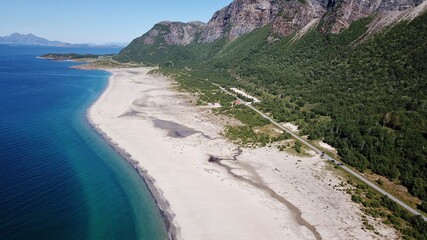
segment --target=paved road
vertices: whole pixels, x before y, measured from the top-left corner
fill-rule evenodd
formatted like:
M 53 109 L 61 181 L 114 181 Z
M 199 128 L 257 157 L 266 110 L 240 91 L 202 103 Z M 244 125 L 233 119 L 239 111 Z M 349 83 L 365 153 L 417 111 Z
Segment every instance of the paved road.
M 326 154 L 323 154 L 323 152 L 299 136 L 283 126 L 275 121 L 271 118 L 248 103 L 244 104 L 268 120 L 279 128 L 293 136 L 296 139 L 300 141 L 307 146 L 313 150 L 317 153 L 323 155 L 324 158 L 337 164 L 343 169 L 352 175 L 356 177 L 382 194 L 387 196 L 401 206 L 409 211 L 414 214 L 419 215 L 427 222 L 427 217 L 420 214 L 420 212 L 409 206 L 395 197 L 376 185 L 364 177 L 360 174 L 354 171 L 332 157 Z M 244 102 L 243 100 L 239 98 L 234 94 L 225 89 L 217 84 L 211 83 L 217 86 L 223 91 L 230 95 L 231 95 Z

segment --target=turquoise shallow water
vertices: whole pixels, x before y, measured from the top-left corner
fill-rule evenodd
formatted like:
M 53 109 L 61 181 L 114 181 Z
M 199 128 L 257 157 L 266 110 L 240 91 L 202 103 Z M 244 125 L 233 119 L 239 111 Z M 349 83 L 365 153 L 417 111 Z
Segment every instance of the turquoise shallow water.
M 99 136 L 91 128 L 85 119 L 85 111 L 107 85 L 108 73 L 101 71 L 82 71 L 68 68 L 76 63 L 41 60 L 35 56 L 50 52 L 115 53 L 117 49 L 77 49 L 0 46 L 0 240 L 15 239 L 145 239 L 149 240 L 166 239 L 166 231 L 159 212 L 144 183 L 134 169 L 128 164 Z

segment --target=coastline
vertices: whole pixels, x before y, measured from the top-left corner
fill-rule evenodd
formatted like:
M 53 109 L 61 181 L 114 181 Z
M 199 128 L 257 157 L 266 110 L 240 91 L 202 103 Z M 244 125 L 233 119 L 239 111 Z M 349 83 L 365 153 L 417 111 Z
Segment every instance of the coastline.
M 286 155 L 274 148 L 244 149 L 242 154 L 234 157 L 234 161 L 228 161 L 237 147 L 221 137 L 222 124 L 213 124 L 212 114 L 206 114 L 206 108 L 199 108 L 188 103 L 188 94 L 175 92 L 172 87 L 172 81 L 159 76 L 148 75 L 149 68 L 123 68 L 119 69 L 102 69 L 111 73 L 107 87 L 101 95 L 86 111 L 86 119 L 98 134 L 124 158 L 139 174 L 147 185 L 162 215 L 170 239 L 284 239 L 351 239 L 361 237 L 365 239 L 388 239 L 383 236 L 394 238 L 394 231 L 380 224 L 376 226 L 383 237 L 377 237 L 372 233 L 364 231 L 360 219 L 361 211 L 341 189 L 336 188 L 340 183 L 340 178 L 326 170 L 326 163 L 318 156 L 304 158 Z M 170 130 L 160 129 L 153 124 L 157 120 L 187 126 L 196 131 L 186 136 L 180 138 L 172 137 Z M 222 159 L 219 165 L 207 160 L 214 156 Z M 283 202 L 290 202 L 296 209 L 291 209 Z
M 129 164 L 130 164 L 142 179 L 144 183 L 147 187 L 157 206 L 163 220 L 167 233 L 169 240 L 177 240 L 179 229 L 173 223 L 174 215 L 170 208 L 169 202 L 165 199 L 161 190 L 156 187 L 154 182 L 155 180 L 148 174 L 146 170 L 141 167 L 136 160 L 133 159 L 131 155 L 124 149 L 120 147 L 117 143 L 113 142 L 112 138 L 108 136 L 105 132 L 94 123 L 90 117 L 90 112 L 92 108 L 99 100 L 108 91 L 111 86 L 111 78 L 112 72 L 106 69 L 101 69 L 110 73 L 107 85 L 101 94 L 87 109 L 85 114 L 85 118 L 91 128 L 112 148 Z M 77 69 L 85 70 L 81 68 Z

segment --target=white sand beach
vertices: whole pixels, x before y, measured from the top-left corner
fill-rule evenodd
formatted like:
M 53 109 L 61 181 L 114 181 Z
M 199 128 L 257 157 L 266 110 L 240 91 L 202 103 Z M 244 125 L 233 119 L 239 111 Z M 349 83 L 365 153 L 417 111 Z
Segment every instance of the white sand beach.
M 189 94 L 177 92 L 173 87 L 174 82 L 161 76 L 148 75 L 149 68 L 133 68 L 131 69 L 112 69 L 108 88 L 88 112 L 89 119 L 109 137 L 113 142 L 126 151 L 153 181 L 154 186 L 169 204 L 168 209 L 173 215 L 172 223 L 176 228 L 176 239 L 195 240 L 203 240 L 318 239 L 392 239 L 397 237 L 393 229 L 372 221 L 379 235 L 363 230 L 361 219 L 362 212 L 351 200 L 349 195 L 339 190 L 340 179 L 332 171 L 327 170 L 326 163 L 320 156 L 305 158 L 289 155 L 274 148 L 244 149 L 240 153 L 237 146 L 221 138 L 223 127 L 210 112 L 210 108 L 192 106 Z M 210 156 L 227 160 L 209 162 Z

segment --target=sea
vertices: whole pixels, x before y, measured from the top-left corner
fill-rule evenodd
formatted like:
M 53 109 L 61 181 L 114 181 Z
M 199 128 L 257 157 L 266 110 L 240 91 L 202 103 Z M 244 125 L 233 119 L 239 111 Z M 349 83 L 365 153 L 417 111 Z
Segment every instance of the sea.
M 86 71 L 69 68 L 76 62 L 45 60 L 36 57 L 48 53 L 89 53 L 96 54 L 117 53 L 120 49 L 96 48 L 64 48 L 0 45 L 0 240 L 83 240 L 87 239 L 110 240 L 144 239 L 148 240 L 167 239 L 166 229 L 160 213 L 144 182 L 134 169 L 117 154 L 90 126 L 85 117 L 87 109 L 102 93 L 107 86 L 109 73 L 102 71 Z

